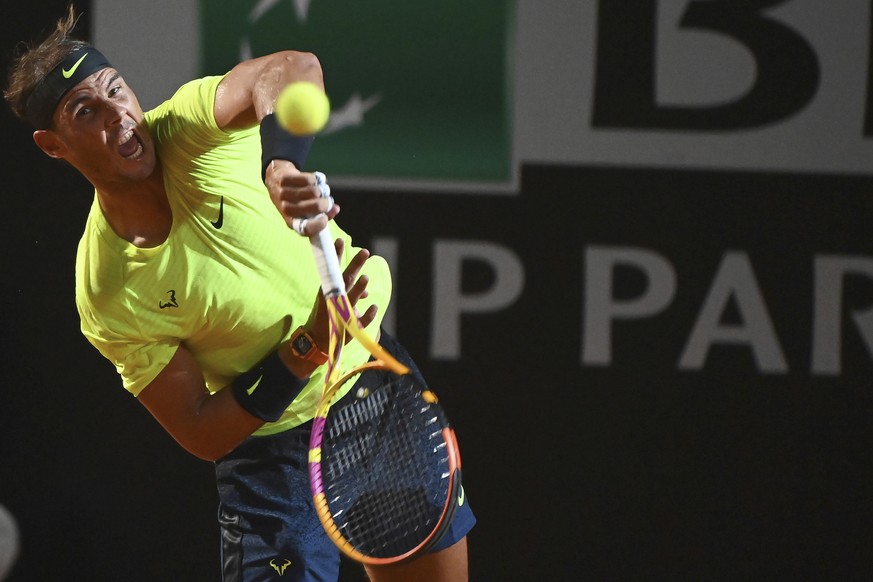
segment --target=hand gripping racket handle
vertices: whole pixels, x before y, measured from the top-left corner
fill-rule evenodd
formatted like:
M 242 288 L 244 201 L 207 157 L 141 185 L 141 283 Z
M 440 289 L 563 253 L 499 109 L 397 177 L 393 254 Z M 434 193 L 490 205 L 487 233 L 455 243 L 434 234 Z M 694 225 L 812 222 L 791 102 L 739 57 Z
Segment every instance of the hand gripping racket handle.
M 345 284 L 329 225 L 310 238 L 323 293 L 327 298 L 337 297 L 346 293 Z
M 346 294 L 344 279 L 328 224 L 318 233 L 310 238 L 323 293 L 328 298 L 335 298 Z M 326 176 L 320 172 L 315 172 L 316 183 L 321 193 L 321 197 L 327 198 L 332 202 L 330 195 L 330 188 L 326 181 Z
M 310 237 L 313 252 L 323 292 L 328 301 L 334 300 L 338 315 L 343 321 L 343 327 L 356 339 L 374 356 L 379 359 L 393 371 L 400 375 L 409 373 L 409 368 L 399 362 L 386 351 L 361 328 L 358 322 L 353 308 L 346 297 L 345 283 L 339 263 L 331 233 L 328 225 L 317 234 Z
M 375 357 L 381 360 L 395 373 L 400 375 L 409 373 L 409 368 L 398 361 L 373 339 L 366 332 L 360 325 L 353 307 L 347 299 L 345 282 L 339 262 L 329 224 L 315 235 L 311 236 L 310 240 L 323 293 L 328 301 L 332 300 L 337 310 L 337 314 L 343 321 L 342 326 Z M 317 179 L 323 184 L 324 176 L 317 174 Z M 341 340 L 337 347 L 341 351 L 343 342 Z

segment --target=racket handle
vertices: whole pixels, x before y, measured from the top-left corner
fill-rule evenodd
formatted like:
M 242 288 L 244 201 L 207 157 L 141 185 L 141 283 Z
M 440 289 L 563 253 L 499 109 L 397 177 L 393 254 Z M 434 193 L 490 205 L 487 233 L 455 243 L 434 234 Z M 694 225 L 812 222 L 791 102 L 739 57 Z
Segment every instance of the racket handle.
M 318 233 L 310 238 L 323 293 L 327 297 L 334 297 L 346 294 L 345 284 L 331 233 L 330 226 L 328 225 Z

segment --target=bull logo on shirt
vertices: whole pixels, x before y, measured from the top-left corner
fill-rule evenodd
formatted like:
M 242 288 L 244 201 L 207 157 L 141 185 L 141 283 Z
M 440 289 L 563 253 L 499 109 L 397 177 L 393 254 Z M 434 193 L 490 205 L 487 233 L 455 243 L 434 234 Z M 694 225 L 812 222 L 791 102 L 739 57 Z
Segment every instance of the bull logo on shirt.
M 176 299 L 176 291 L 171 289 L 166 292 L 166 294 L 170 299 L 167 301 L 159 301 L 159 308 L 162 309 L 173 307 L 178 309 L 179 305 Z

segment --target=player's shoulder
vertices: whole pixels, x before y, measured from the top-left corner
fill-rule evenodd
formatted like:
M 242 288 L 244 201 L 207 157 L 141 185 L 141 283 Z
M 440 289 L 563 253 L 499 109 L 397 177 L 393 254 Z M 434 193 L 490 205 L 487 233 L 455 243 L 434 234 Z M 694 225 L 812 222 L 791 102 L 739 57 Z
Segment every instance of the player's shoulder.
M 153 127 L 163 124 L 170 124 L 174 125 L 195 123 L 209 127 L 216 126 L 213 109 L 216 91 L 223 76 L 208 76 L 189 81 L 180 86 L 171 96 L 156 107 L 145 113 L 146 122 Z
M 172 158 L 189 159 L 197 153 L 223 143 L 228 139 L 226 133 L 219 128 L 215 120 L 214 111 L 215 94 L 222 77 L 214 76 L 195 79 L 184 84 L 167 100 L 145 114 L 145 122 L 164 162 L 169 162 Z

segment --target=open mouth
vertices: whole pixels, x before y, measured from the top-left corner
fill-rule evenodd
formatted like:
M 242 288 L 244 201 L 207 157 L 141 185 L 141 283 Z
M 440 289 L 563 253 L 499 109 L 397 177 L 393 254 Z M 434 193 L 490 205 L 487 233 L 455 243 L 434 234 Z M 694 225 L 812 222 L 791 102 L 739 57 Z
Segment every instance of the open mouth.
M 141 141 L 132 129 L 122 135 L 118 151 L 121 156 L 127 159 L 131 159 L 139 157 L 143 151 L 143 147 Z

